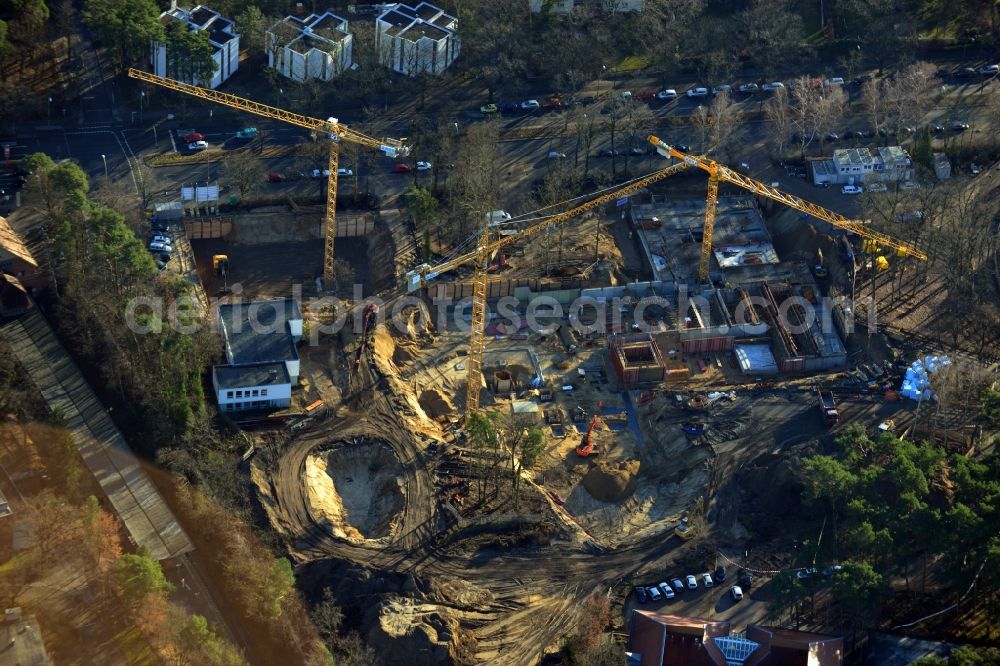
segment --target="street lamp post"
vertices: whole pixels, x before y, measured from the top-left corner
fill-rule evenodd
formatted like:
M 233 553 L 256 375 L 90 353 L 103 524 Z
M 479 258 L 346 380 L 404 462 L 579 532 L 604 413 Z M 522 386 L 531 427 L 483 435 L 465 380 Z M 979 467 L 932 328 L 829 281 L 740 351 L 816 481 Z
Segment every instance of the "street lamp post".
M 47 124 L 51 124 L 51 108 L 52 98 L 50 95 L 47 99 Z
M 140 90 L 140 108 L 139 112 L 140 116 L 140 123 L 143 119 L 143 111 L 145 96 L 145 92 Z
M 106 180 L 109 179 L 109 175 L 108 166 L 105 154 L 101 154 L 101 156 L 104 166 Z

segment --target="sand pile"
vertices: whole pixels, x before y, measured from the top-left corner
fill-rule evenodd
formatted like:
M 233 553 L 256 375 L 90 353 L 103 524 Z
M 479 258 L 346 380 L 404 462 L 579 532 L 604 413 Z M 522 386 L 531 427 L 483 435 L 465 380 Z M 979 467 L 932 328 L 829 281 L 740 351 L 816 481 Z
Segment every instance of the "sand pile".
M 618 502 L 631 495 L 635 489 L 635 479 L 639 471 L 640 465 L 640 460 L 626 460 L 612 463 L 600 461 L 583 477 L 582 484 L 593 498 L 606 502 Z
M 357 443 L 345 443 L 309 456 L 305 465 L 305 479 L 311 517 L 318 523 L 328 526 L 334 536 L 355 542 L 392 536 L 404 502 L 399 480 L 402 470 L 397 458 L 387 445 L 378 441 L 363 440 Z
M 436 420 L 454 413 L 455 409 L 452 403 L 437 389 L 428 389 L 421 393 L 418 402 L 428 418 Z

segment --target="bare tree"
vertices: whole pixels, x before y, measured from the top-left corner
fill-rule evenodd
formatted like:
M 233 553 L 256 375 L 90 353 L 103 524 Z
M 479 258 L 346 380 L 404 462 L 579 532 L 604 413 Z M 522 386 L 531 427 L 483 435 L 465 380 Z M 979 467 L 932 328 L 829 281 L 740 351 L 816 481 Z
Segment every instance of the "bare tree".
M 226 182 L 237 190 L 241 200 L 261 186 L 265 176 L 263 167 L 258 159 L 247 151 L 237 151 L 230 154 L 223 162 L 223 166 Z
M 741 114 L 738 106 L 731 101 L 729 94 L 722 92 L 716 96 L 709 109 L 712 119 L 711 136 L 712 150 L 724 161 L 728 161 L 731 141 L 733 133 L 740 121 Z
M 848 97 L 841 86 L 829 86 L 823 93 L 816 98 L 813 108 L 815 132 L 819 135 L 821 149 L 828 135 L 832 132 L 841 120 L 847 108 Z
M 864 83 L 862 87 L 862 103 L 873 129 L 877 136 L 887 121 L 888 103 L 885 96 L 883 88 L 883 80 L 879 79 L 873 79 Z
M 703 105 L 699 105 L 691 115 L 691 121 L 698 135 L 698 150 L 703 154 L 709 151 L 710 147 L 708 142 L 712 123 L 712 117 L 710 113 L 709 108 Z
M 460 146 L 463 168 L 459 173 L 459 192 L 454 206 L 455 218 L 455 230 L 458 238 L 463 238 L 471 231 L 477 231 L 482 227 L 485 213 L 495 209 L 501 195 L 496 185 L 504 179 L 501 171 L 498 147 L 500 123 L 494 120 L 472 126 L 469 130 Z
M 772 136 L 776 145 L 778 156 L 783 154 L 791 125 L 791 112 L 787 88 L 780 88 L 775 90 L 773 95 L 764 105 L 765 117 L 772 122 L 774 129 Z

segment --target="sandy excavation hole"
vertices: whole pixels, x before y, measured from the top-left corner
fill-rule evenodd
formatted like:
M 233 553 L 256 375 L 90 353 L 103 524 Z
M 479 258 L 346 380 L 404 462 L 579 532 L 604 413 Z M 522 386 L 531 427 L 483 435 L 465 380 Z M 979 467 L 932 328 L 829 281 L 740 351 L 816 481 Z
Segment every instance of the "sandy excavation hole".
M 359 439 L 351 442 L 342 442 L 308 456 L 305 464 L 306 482 L 310 514 L 317 523 L 328 526 L 334 536 L 356 542 L 393 537 L 404 502 L 400 478 L 403 469 L 391 448 L 381 440 Z
M 439 389 L 429 389 L 422 392 L 418 401 L 422 409 L 428 417 L 435 420 L 449 415 L 455 413 L 455 408 L 447 398 Z

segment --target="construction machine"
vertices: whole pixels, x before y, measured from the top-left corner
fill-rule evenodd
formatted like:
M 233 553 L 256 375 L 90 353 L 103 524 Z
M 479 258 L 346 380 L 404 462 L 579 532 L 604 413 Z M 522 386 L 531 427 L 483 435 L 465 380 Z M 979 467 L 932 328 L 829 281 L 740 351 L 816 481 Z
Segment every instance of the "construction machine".
M 372 329 L 372 324 L 376 319 L 379 309 L 376 304 L 370 303 L 364 310 L 362 328 L 360 342 L 356 351 L 354 363 L 355 369 L 359 366 L 362 358 L 367 348 L 369 333 Z
M 599 422 L 599 415 L 595 413 L 586 431 L 581 440 L 581 442 L 576 448 L 576 453 L 582 457 L 587 457 L 595 453 L 593 443 L 591 440 L 592 434 Z
M 324 242 L 323 286 L 329 290 L 335 282 L 334 259 L 334 250 L 336 234 L 336 222 L 335 218 L 340 142 L 345 141 L 378 150 L 390 157 L 408 156 L 410 148 L 404 144 L 405 140 L 388 138 L 377 139 L 351 129 L 333 117 L 323 120 L 292 112 L 234 95 L 173 80 L 136 69 L 130 68 L 128 72 L 129 77 L 239 110 L 295 125 L 329 137 L 327 196 L 324 224 Z
M 927 255 L 911 244 L 897 240 L 869 229 L 864 222 L 848 219 L 841 215 L 743 175 L 707 157 L 689 155 L 668 144 L 655 135 L 650 135 L 647 140 L 657 148 L 658 153 L 666 157 L 673 157 L 707 172 L 709 176 L 698 279 L 707 283 L 708 278 L 714 231 L 714 227 L 719 185 L 723 180 L 758 195 L 766 197 L 828 223 L 837 228 L 852 232 L 876 245 L 894 249 L 899 256 L 910 256 L 926 261 Z
M 217 254 L 212 257 L 213 269 L 217 275 L 223 279 L 223 292 L 228 292 L 228 282 L 229 260 L 228 256 L 223 254 Z

